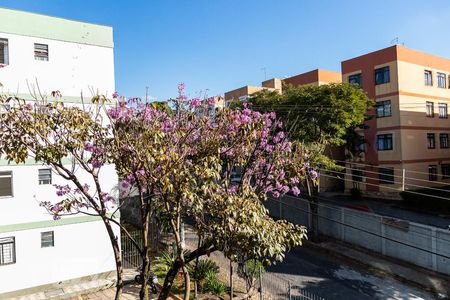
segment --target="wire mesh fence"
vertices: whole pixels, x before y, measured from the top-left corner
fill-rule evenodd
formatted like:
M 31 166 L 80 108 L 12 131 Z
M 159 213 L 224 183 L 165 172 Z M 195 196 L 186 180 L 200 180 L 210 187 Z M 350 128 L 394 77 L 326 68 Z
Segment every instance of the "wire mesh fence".
M 286 299 L 293 300 L 323 300 L 325 299 L 303 288 L 299 285 L 291 281 L 282 278 L 272 273 L 264 273 L 258 281 L 259 287 L 259 299 L 266 300 L 282 300 Z

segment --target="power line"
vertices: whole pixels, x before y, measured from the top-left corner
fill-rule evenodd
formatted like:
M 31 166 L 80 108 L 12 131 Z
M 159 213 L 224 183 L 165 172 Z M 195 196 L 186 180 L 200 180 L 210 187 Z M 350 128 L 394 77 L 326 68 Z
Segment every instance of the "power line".
M 417 195 L 430 197 L 447 201 L 450 201 L 450 198 L 447 198 L 439 196 L 427 194 L 425 194 L 409 190 L 405 192 L 407 192 L 413 194 L 417 194 Z M 382 187 L 386 189 L 395 190 L 393 191 L 399 192 L 397 188 L 386 186 L 381 186 L 378 184 L 374 184 L 366 182 L 365 182 L 361 184 L 363 184 L 371 186 Z M 335 178 L 337 177 L 329 175 L 323 174 L 320 175 L 323 176 L 331 178 Z M 340 178 L 339 179 L 350 182 L 354 182 L 354 181 L 350 179 Z
M 383 168 L 385 167 L 379 166 L 377 166 L 369 164 L 365 164 L 365 163 L 349 161 L 335 160 L 335 161 L 344 163 L 349 164 L 353 164 L 357 165 L 368 166 L 374 168 Z M 409 170 L 405 169 L 406 172 L 421 174 L 425 174 L 428 175 L 429 173 L 418 171 Z M 403 171 L 403 169 L 397 168 L 393 168 L 391 169 Z
M 314 203 L 317 205 L 328 208 L 338 211 L 342 208 L 347 209 L 349 208 L 343 207 L 339 207 L 326 205 L 322 203 Z M 327 202 L 342 204 L 337 201 L 334 201 L 330 199 L 316 196 L 317 199 L 323 200 Z M 430 236 L 421 232 L 410 229 L 409 230 L 409 231 L 426 237 Z M 300 200 L 305 202 L 310 203 L 307 199 L 304 199 L 300 197 L 295 197 L 296 200 Z M 404 229 L 403 227 L 394 225 L 395 224 L 389 224 L 389 226 L 399 229 Z M 437 238 L 436 236 L 437 239 L 448 242 L 450 243 L 450 240 L 443 238 Z M 366 220 L 364 216 L 357 215 L 353 215 L 361 219 Z M 393 218 L 398 219 L 400 218 L 390 216 L 392 217 L 389 218 Z M 384 217 L 383 215 L 379 215 L 380 217 Z M 293 196 L 287 195 L 288 197 L 292 197 Z M 405 221 L 410 222 L 409 220 L 405 220 Z M 426 226 L 430 226 L 432 225 L 428 225 Z M 437 226 L 433 226 L 431 227 L 435 227 Z M 402 220 L 404 219 L 399 219 Z
M 368 171 L 355 168 L 350 168 L 346 167 L 346 169 L 348 169 L 352 171 L 362 171 L 365 173 L 370 173 L 378 175 L 385 175 L 391 177 L 395 177 L 403 179 L 409 179 L 426 182 L 431 182 L 426 180 L 420 179 L 416 179 L 404 176 L 392 174 L 388 174 L 380 172 Z M 323 168 L 319 168 L 319 170 L 323 170 L 327 172 L 340 173 L 344 175 L 352 176 L 362 178 L 369 178 L 374 179 L 374 177 L 365 176 L 363 175 L 359 175 L 351 173 L 351 174 L 341 171 Z M 447 193 L 450 193 L 450 190 L 441 189 L 433 187 L 431 187 L 420 185 L 413 184 L 405 182 L 404 184 L 405 186 L 407 185 L 416 187 L 424 189 L 427 189 L 439 191 Z M 444 184 L 448 184 L 449 183 L 445 183 L 441 182 Z M 403 184 L 403 182 L 402 182 L 398 184 Z M 395 183 L 395 180 L 392 182 Z
M 275 200 L 275 201 L 285 205 L 292 208 L 308 213 L 315 215 L 320 218 L 326 219 L 332 222 L 333 222 L 364 232 L 384 239 L 400 244 L 416 249 L 422 251 L 447 259 L 450 259 L 450 256 L 434 252 L 430 250 L 415 246 L 398 240 L 383 236 L 379 234 L 372 232 L 368 230 L 362 229 L 352 225 L 342 222 L 323 216 L 322 216 L 317 213 L 310 212 L 301 208 L 296 207 L 292 205 L 285 203 L 279 200 Z

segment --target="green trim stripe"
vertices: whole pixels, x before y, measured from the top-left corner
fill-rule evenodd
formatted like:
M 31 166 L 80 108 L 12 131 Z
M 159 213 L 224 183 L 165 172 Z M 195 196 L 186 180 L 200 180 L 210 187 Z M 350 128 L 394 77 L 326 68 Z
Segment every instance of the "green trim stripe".
M 113 48 L 113 31 L 112 27 L 82 22 L 28 12 L 4 8 L 0 8 L 0 32 L 19 35 L 42 38 L 82 44 L 92 45 Z
M 38 221 L 36 222 L 24 223 L 5 225 L 0 225 L 0 233 L 4 233 L 11 232 L 27 230 L 43 228 L 60 226 L 83 223 L 90 222 L 99 221 L 102 219 L 98 216 L 81 216 L 79 217 L 68 217 L 57 220 Z

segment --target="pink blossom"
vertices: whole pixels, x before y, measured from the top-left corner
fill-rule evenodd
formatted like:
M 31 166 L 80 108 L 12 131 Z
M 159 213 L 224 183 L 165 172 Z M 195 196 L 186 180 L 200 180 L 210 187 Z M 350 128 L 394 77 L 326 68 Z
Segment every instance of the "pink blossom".
M 192 105 L 190 106 L 196 107 L 201 105 L 201 102 L 199 98 L 195 98 L 193 99 L 192 99 L 190 103 Z
M 117 99 L 119 97 L 119 93 L 117 91 L 112 94 L 113 99 Z
M 312 171 L 311 169 L 310 174 L 313 179 L 315 179 L 319 176 L 318 175 L 317 171 L 313 170 Z
M 214 97 L 211 97 L 207 99 L 208 106 L 209 105 L 214 105 L 215 103 L 216 102 Z
M 298 187 L 293 187 L 292 189 L 292 193 L 296 196 L 298 196 L 300 193 L 300 191 Z

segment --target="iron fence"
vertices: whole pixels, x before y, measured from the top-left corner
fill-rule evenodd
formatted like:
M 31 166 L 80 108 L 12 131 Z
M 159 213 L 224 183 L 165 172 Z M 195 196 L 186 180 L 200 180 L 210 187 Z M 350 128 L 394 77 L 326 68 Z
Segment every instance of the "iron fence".
M 132 268 L 133 269 L 137 268 L 142 265 L 142 258 L 138 250 L 129 237 L 125 233 L 121 233 L 121 253 L 123 265 L 123 268 L 126 269 Z M 142 237 L 139 231 L 130 231 L 130 236 L 142 247 Z

